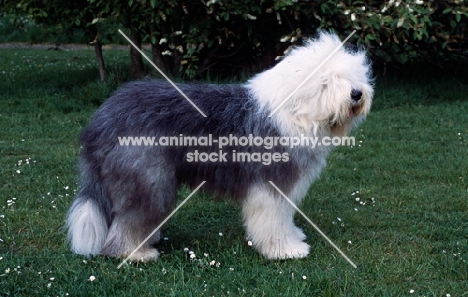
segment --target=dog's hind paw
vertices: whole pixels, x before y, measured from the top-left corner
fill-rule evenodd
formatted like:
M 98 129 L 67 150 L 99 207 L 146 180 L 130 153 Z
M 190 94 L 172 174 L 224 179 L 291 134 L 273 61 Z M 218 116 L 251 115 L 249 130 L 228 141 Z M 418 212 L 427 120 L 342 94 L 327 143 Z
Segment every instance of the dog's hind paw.
M 141 249 L 137 251 L 127 259 L 130 262 L 142 262 L 157 261 L 157 258 L 158 260 L 160 254 L 157 249 L 153 248 L 147 248 L 145 249 Z

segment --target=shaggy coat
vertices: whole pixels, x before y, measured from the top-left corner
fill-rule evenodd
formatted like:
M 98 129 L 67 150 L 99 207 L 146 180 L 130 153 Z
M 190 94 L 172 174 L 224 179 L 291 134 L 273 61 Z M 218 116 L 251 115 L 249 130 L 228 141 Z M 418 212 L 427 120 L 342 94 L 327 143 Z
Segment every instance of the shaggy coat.
M 273 68 L 257 75 L 243 85 L 178 84 L 179 88 L 206 114 L 206 119 L 166 81 L 147 79 L 126 84 L 104 103 L 93 116 L 89 125 L 81 133 L 80 189 L 68 213 L 68 234 L 73 252 L 85 255 L 106 255 L 116 257 L 127 257 L 167 216 L 175 206 L 177 186 L 184 184 L 194 188 L 204 181 L 203 190 L 216 197 L 226 197 L 242 201 L 244 223 L 248 236 L 258 250 L 268 258 L 282 258 L 303 257 L 309 253 L 309 246 L 303 242 L 305 236 L 293 223 L 294 210 L 267 181 L 272 181 L 297 204 L 301 201 L 313 181 L 319 176 L 331 147 L 274 146 L 270 149 L 260 146 L 231 145 L 221 148 L 226 153 L 226 161 L 208 162 L 189 161 L 187 156 L 192 152 L 220 153 L 218 146 L 156 146 L 120 145 L 118 137 L 156 137 L 187 136 L 204 137 L 211 135 L 213 139 L 229 136 L 290 137 L 303 135 L 320 137 L 345 135 L 362 120 L 369 111 L 373 94 L 368 63 L 363 52 L 352 52 L 342 48 L 272 116 L 270 114 L 341 42 L 335 35 L 323 34 L 316 40 L 310 41 L 306 46 L 293 50 L 286 58 Z M 288 155 L 288 159 L 266 165 L 261 162 L 241 162 L 233 160 L 233 152 Z M 150 242 L 145 243 L 130 259 L 145 261 L 158 259 L 158 251 L 151 246 L 159 239 L 159 231 Z

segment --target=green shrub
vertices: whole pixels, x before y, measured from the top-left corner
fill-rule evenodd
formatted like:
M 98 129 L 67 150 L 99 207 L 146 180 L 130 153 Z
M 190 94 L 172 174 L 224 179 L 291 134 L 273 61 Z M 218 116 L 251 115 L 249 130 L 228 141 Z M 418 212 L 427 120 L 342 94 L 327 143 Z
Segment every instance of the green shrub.
M 39 22 L 53 23 L 72 30 L 98 30 L 102 38 L 118 35 L 114 28 L 121 28 L 142 35 L 143 42 L 152 43 L 153 59 L 160 68 L 177 76 L 195 77 L 210 71 L 229 76 L 246 71 L 252 71 L 254 67 L 268 67 L 292 46 L 301 44 L 304 37 L 314 36 L 318 30 L 335 31 L 343 38 L 356 30 L 351 42 L 365 47 L 375 62 L 385 63 L 390 62 L 405 63 L 424 59 L 439 66 L 447 61 L 466 59 L 468 52 L 468 8 L 463 0 L 429 1 L 418 0 L 362 1 L 340 0 L 323 1 L 301 0 L 246 0 L 242 1 L 212 0 L 183 1 L 179 0 L 78 0 L 64 6 L 64 0 L 52 0 L 46 5 L 39 0 L 30 1 L 16 0 L 22 5 L 10 6 L 10 13 L 20 7 L 24 13 Z M 93 31 L 91 37 L 97 34 Z
M 175 70 L 182 70 L 186 75 L 191 77 L 208 69 L 226 70 L 235 67 L 248 67 L 256 62 L 265 67 L 292 45 L 300 44 L 303 38 L 312 36 L 319 30 L 336 31 L 343 39 L 354 30 L 357 31 L 351 42 L 366 47 L 374 61 L 403 63 L 420 60 L 427 60 L 438 65 L 446 61 L 466 58 L 468 51 L 467 22 L 468 10 L 464 2 L 459 0 L 437 1 L 344 1 L 340 0 L 324 1 L 285 1 L 281 0 L 269 1 L 227 1 L 219 0 L 183 2 L 175 1 L 143 1 L 141 3 L 143 11 L 154 10 L 147 14 L 146 29 L 151 26 L 156 29 L 143 31 L 147 37 L 158 49 L 164 62 L 176 66 Z

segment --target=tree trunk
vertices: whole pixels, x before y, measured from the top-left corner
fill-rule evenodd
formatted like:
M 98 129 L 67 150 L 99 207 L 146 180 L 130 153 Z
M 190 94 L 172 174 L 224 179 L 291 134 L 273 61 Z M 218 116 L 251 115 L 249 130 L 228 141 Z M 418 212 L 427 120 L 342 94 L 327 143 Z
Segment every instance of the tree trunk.
M 102 53 L 102 45 L 99 39 L 99 33 L 97 33 L 95 38 L 93 42 L 92 43 L 94 47 L 96 58 L 97 60 L 100 77 L 101 82 L 105 82 L 107 79 L 107 74 Z
M 130 68 L 131 76 L 134 78 L 139 78 L 144 76 L 145 74 L 142 56 L 141 55 L 132 45 L 130 48 L 130 57 L 131 63 Z M 142 45 L 140 32 L 136 31 L 135 31 L 131 33 L 130 38 L 133 43 L 141 50 Z

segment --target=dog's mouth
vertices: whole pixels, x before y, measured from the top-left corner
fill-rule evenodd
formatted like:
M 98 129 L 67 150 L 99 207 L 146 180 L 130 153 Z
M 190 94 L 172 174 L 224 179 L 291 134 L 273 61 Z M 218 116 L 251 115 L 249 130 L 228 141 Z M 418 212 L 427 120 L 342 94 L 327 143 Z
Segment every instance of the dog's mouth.
M 360 111 L 359 110 L 359 106 L 354 106 L 349 108 L 348 117 L 349 121 L 351 121 L 355 116 L 359 115 Z M 340 121 L 335 120 L 331 120 L 330 122 L 330 126 L 333 127 L 341 126 L 348 120 L 344 120 L 343 123 Z
M 349 112 L 349 116 L 348 114 L 349 119 L 353 119 L 356 116 L 361 114 L 361 111 L 360 106 L 356 106 L 358 105 L 350 107 Z

